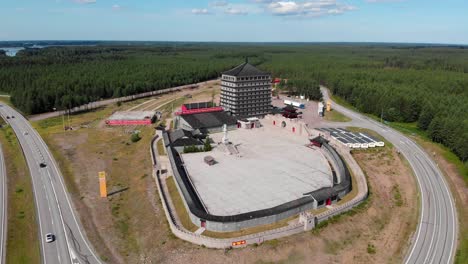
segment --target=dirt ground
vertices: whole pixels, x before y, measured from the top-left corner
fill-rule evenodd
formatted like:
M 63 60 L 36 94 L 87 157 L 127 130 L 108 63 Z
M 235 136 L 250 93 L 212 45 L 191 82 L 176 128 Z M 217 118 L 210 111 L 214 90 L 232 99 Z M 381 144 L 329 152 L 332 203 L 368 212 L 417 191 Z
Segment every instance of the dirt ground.
M 314 231 L 267 242 L 257 247 L 252 246 L 242 249 L 224 251 L 202 248 L 175 238 L 170 232 L 151 173 L 151 162 L 149 152 L 149 145 L 154 129 L 140 127 L 142 139 L 135 143 L 131 143 L 128 129 L 101 127 L 103 118 L 116 110 L 127 109 L 142 102 L 138 101 L 120 106 L 110 106 L 102 110 L 73 116 L 72 126 L 82 128 L 64 133 L 60 131 L 61 118 L 41 123 L 44 128 L 39 130 L 53 151 L 68 182 L 67 186 L 72 190 L 72 196 L 86 230 L 87 235 L 103 260 L 109 263 L 324 263 L 396 263 L 401 261 L 411 232 L 415 230 L 417 215 L 416 185 L 410 171 L 393 149 L 388 148 L 357 152 L 353 154 L 368 175 L 371 193 L 369 202 L 355 214 L 341 217 L 327 226 Z M 107 198 L 99 198 L 99 190 L 97 173 L 104 169 L 108 174 L 108 189 L 110 193 L 116 192 Z M 213 88 L 206 87 L 193 90 L 199 95 L 189 99 L 193 102 L 207 100 L 211 100 Z M 167 95 L 156 99 L 160 102 L 167 101 L 171 95 Z M 215 94 L 215 102 L 219 102 L 219 95 Z
M 369 202 L 354 215 L 346 215 L 318 230 L 264 243 L 257 247 L 250 246 L 244 249 L 228 251 L 204 249 L 199 247 L 187 249 L 182 247 L 167 254 L 164 263 L 397 263 L 401 262 L 408 244 L 410 233 L 414 232 L 417 220 L 417 208 L 416 191 L 414 179 L 409 169 L 393 149 L 386 148 L 355 152 L 354 156 L 362 167 L 368 177 L 371 193 Z
M 192 98 L 186 98 L 187 101 L 211 100 L 214 90 L 215 100 L 220 97 L 214 85 L 208 85 L 200 88 L 132 102 L 118 106 L 114 104 L 99 110 L 72 116 L 70 121 L 73 131 L 63 132 L 62 116 L 36 122 L 35 126 L 44 138 L 54 154 L 65 177 L 67 185 L 86 231 L 87 235 L 103 260 L 109 263 L 160 263 L 161 253 L 176 248 L 181 242 L 173 237 L 169 230 L 159 199 L 156 186 L 151 176 L 152 171 L 149 148 L 154 131 L 154 127 L 106 127 L 104 121 L 112 112 L 124 110 L 137 105 L 147 100 L 153 100 L 154 107 L 174 98 L 181 104 L 185 94 L 192 94 Z M 109 197 L 104 199 L 99 197 L 98 171 L 106 171 Z M 134 144 L 130 139 L 130 132 L 139 129 L 142 139 Z M 68 117 L 64 120 L 68 125 Z M 162 111 L 167 115 L 167 111 Z

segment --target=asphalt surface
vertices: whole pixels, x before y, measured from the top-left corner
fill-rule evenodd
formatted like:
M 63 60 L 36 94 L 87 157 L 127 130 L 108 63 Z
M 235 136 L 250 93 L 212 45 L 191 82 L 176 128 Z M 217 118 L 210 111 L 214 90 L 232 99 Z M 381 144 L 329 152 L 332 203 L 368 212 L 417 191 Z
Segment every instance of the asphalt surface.
M 453 263 L 456 249 L 457 233 L 457 215 L 455 205 L 447 183 L 443 175 L 437 165 L 424 150 L 414 142 L 399 132 L 372 119 L 337 104 L 333 103 L 331 107 L 351 118 L 352 122 L 341 123 L 337 123 L 336 126 L 354 126 L 367 128 L 376 131 L 395 146 L 408 161 L 413 170 L 419 186 L 421 208 L 420 213 L 420 219 L 409 250 L 404 262 L 408 264 L 411 263 Z M 327 90 L 322 87 L 322 92 L 325 99 L 329 98 Z
M 0 219 L 1 223 L 0 232 L 0 263 L 5 263 L 6 253 L 6 246 L 7 224 L 7 186 L 6 169 L 5 162 L 2 149 L 0 144 L 0 207 L 1 205 L 0 212 Z
M 62 175 L 49 149 L 37 132 L 32 127 L 28 121 L 20 114 L 10 107 L 4 104 L 0 104 L 0 113 L 11 126 L 15 132 L 22 148 L 29 168 L 32 180 L 33 186 L 41 246 L 42 262 L 51 264 L 60 263 L 101 263 L 87 239 L 81 226 L 79 219 L 75 213 L 65 186 Z M 45 243 L 45 235 L 48 233 L 54 233 L 56 240 L 51 243 Z M 40 167 L 41 162 L 47 165 L 45 167 Z

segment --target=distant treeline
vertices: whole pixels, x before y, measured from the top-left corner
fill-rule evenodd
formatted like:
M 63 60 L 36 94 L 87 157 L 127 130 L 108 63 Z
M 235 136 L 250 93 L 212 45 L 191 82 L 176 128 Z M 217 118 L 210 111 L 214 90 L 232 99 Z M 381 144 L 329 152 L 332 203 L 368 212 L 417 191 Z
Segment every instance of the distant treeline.
M 329 87 L 334 94 L 345 99 L 361 111 L 383 117 L 386 121 L 414 122 L 434 140 L 448 146 L 465 162 L 468 156 L 468 50 L 460 47 L 395 45 L 387 46 L 380 44 L 320 45 L 316 44 L 272 45 L 171 43 L 166 45 L 73 47 L 51 47 L 43 49 L 28 49 L 19 52 L 16 57 L 0 56 L 0 91 L 11 92 L 13 104 L 27 113 L 37 113 L 49 111 L 53 108 L 62 109 L 105 98 L 116 97 L 211 79 L 219 76 L 221 72 L 243 62 L 245 57 L 262 69 L 272 72 L 274 76 L 288 79 L 287 87 L 292 93 L 303 94 L 312 99 L 321 99 L 319 84 Z
M 270 53 L 269 58 L 262 66 L 271 71 L 277 76 L 291 79 L 300 87 L 314 87 L 317 82 L 330 88 L 332 93 L 344 99 L 361 111 L 383 117 L 383 120 L 401 122 L 416 122 L 418 127 L 426 132 L 433 141 L 441 143 L 448 147 L 465 162 L 468 158 L 468 50 L 456 47 L 452 48 L 441 47 L 421 48 L 402 47 L 348 46 L 333 47 L 327 46 L 317 46 L 291 49 L 286 53 Z

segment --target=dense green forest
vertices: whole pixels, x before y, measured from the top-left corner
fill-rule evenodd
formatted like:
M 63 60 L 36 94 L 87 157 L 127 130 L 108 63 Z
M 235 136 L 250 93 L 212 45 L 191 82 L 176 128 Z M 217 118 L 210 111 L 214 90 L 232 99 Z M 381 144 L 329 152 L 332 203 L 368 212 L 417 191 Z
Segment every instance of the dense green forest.
M 248 56 L 251 62 L 263 69 L 272 72 L 275 77 L 288 78 L 288 89 L 315 99 L 321 99 L 319 84 L 329 87 L 334 94 L 346 100 L 363 112 L 381 116 L 387 121 L 414 122 L 433 140 L 447 146 L 465 162 L 468 158 L 468 48 L 458 47 L 400 45 L 302 44 L 197 44 L 193 43 L 137 46 L 52 47 L 42 49 L 27 49 L 19 52 L 16 57 L 0 56 L 0 90 L 12 94 L 12 102 L 23 111 L 31 114 L 49 111 L 53 108 L 62 109 L 105 98 L 116 97 L 211 79 L 219 76 L 221 72 L 243 62 L 244 58 Z

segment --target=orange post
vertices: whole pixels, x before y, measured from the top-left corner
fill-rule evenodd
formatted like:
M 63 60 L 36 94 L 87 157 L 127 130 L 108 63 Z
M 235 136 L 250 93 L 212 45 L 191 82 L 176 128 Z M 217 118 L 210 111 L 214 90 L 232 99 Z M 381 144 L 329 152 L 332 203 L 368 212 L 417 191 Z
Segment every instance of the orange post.
M 106 174 L 103 170 L 102 172 L 99 172 L 99 176 L 100 192 L 100 196 L 103 198 L 107 197 L 107 193 L 106 178 Z
M 331 101 L 327 101 L 326 108 L 326 109 L 328 112 L 331 111 Z

